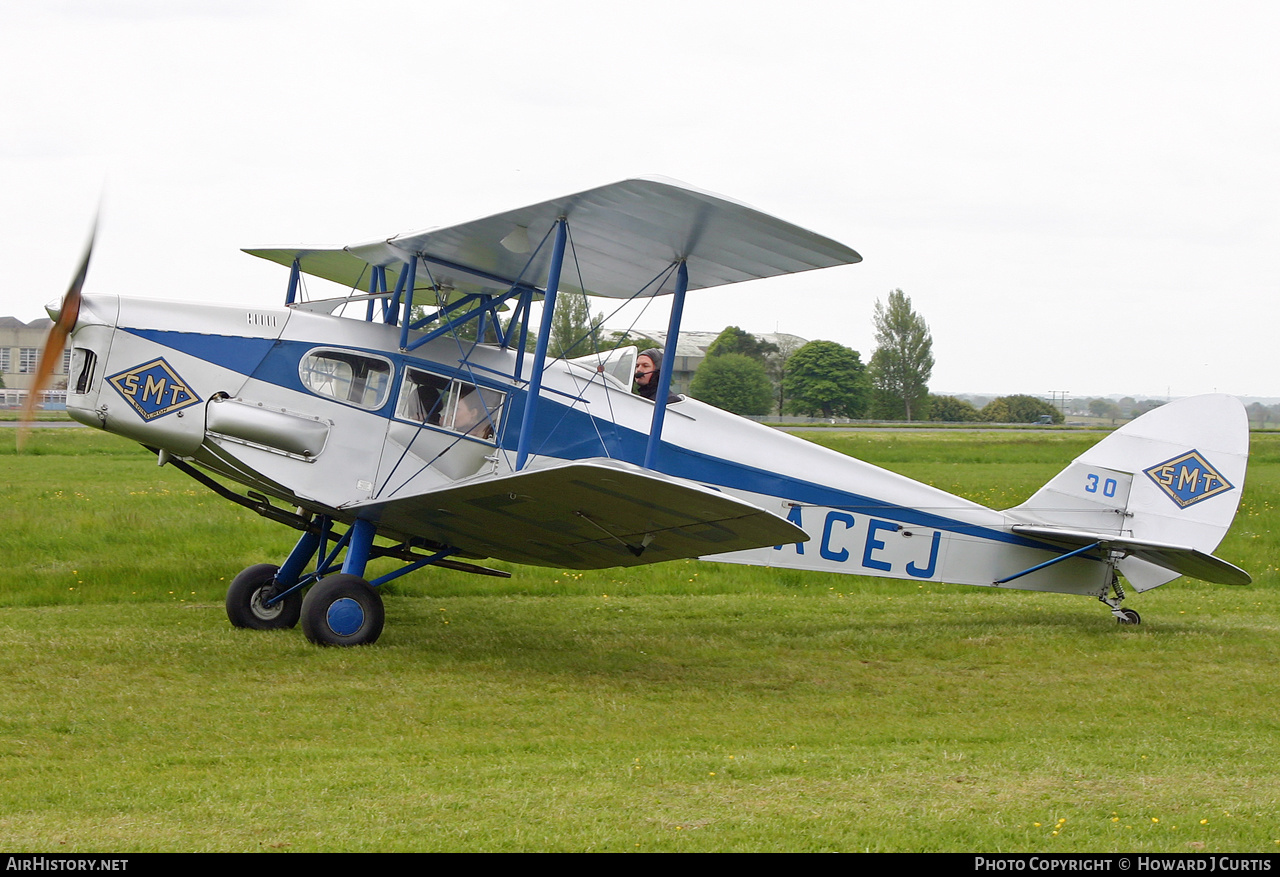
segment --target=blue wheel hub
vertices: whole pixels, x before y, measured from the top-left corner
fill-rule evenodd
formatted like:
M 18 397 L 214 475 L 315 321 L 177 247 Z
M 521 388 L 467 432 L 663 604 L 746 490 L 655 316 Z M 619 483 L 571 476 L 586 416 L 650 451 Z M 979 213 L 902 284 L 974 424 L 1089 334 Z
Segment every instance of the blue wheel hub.
M 338 636 L 352 636 L 360 629 L 365 619 L 364 609 L 358 601 L 348 597 L 344 597 L 335 601 L 328 607 L 326 615 L 327 626 Z

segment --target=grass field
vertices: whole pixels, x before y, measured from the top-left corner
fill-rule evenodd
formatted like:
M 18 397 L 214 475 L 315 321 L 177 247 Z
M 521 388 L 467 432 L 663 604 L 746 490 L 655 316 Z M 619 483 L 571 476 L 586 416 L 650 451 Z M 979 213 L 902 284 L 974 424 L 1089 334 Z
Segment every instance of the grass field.
M 498 850 L 694 851 L 737 850 L 1280 852 L 1280 714 L 1274 697 L 1280 610 L 1276 577 L 1280 436 L 1257 435 L 1239 519 L 1218 553 L 1255 574 L 1255 585 L 1233 589 L 1181 580 L 1128 601 L 1144 618 L 1139 628 L 1119 627 L 1095 600 L 692 563 L 586 573 L 516 567 L 507 581 L 426 570 L 397 581 L 387 598 L 388 627 L 376 647 L 351 650 L 313 648 L 298 631 L 260 633 L 231 629 L 220 604 L 228 580 L 244 566 L 284 556 L 294 533 L 224 502 L 131 444 L 85 429 L 36 430 L 24 457 L 0 429 L 0 481 L 7 497 L 0 545 L 13 567 L 0 592 L 0 846 L 11 851 Z M 822 433 L 822 443 L 991 505 L 1018 503 L 1099 436 L 1085 433 Z

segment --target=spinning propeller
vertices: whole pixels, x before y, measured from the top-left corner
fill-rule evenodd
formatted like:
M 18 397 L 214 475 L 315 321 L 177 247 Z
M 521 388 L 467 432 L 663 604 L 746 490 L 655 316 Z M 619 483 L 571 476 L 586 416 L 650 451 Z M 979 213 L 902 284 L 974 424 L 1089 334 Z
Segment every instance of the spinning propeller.
M 45 340 L 40 360 L 22 412 L 17 442 L 17 450 L 22 451 L 31 424 L 34 418 L 35 407 L 40 395 L 48 386 L 59 358 L 62 354 L 67 340 L 78 319 L 81 302 L 81 293 L 85 281 L 96 234 L 97 221 L 96 218 L 84 251 L 78 270 L 62 300 L 56 316 L 50 311 L 54 321 Z

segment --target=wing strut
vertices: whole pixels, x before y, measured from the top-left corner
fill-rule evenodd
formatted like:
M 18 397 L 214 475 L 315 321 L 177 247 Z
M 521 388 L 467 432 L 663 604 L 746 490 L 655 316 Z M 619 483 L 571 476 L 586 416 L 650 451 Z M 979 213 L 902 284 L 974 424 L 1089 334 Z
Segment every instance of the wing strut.
M 416 285 L 416 276 L 417 264 L 419 256 L 415 252 L 407 264 L 407 281 L 404 293 L 403 317 L 400 322 L 400 351 L 408 350 L 408 335 L 412 319 L 414 290 Z
M 1001 585 L 1066 560 L 1099 548 L 1103 542 L 1098 541 L 1031 567 L 1013 575 L 994 581 L 993 585 Z
M 527 461 L 538 400 L 540 393 L 556 297 L 567 239 L 567 219 L 563 215 L 556 222 L 556 236 L 545 291 L 540 328 L 536 343 L 532 375 L 526 393 L 526 403 L 523 415 L 517 450 L 516 471 L 521 471 Z
M 295 257 L 292 262 L 290 268 L 290 272 L 286 297 L 286 306 L 294 304 L 297 298 L 301 271 L 300 264 L 300 259 Z
M 659 375 L 659 385 L 655 398 L 655 405 L 643 465 L 645 469 L 655 470 L 675 362 L 681 320 L 689 279 L 687 261 L 681 260 L 679 264 L 662 364 Z

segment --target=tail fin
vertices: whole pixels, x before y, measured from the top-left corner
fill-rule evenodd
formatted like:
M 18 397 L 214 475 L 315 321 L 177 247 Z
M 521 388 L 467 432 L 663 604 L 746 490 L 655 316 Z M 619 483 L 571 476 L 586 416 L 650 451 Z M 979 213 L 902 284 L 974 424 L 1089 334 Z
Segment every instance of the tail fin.
M 1207 395 L 1184 399 L 1162 406 L 1127 424 L 1081 455 L 1026 502 L 1007 513 L 1025 524 L 1014 529 L 1072 544 L 1088 539 L 1125 554 L 1117 568 L 1138 591 L 1148 590 L 1183 574 L 1233 584 L 1248 583 L 1249 574 L 1211 555 L 1234 520 L 1245 479 L 1249 439 L 1247 414 L 1239 400 L 1227 395 Z

